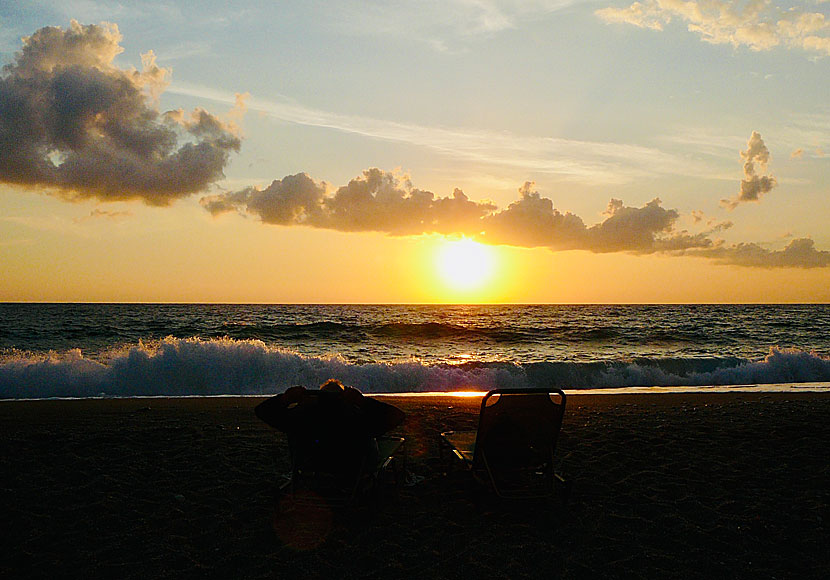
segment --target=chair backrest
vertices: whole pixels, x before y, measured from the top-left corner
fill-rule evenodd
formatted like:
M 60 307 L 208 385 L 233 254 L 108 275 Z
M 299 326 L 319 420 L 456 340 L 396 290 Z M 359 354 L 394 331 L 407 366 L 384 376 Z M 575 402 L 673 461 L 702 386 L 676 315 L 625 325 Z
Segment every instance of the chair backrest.
M 308 468 L 316 471 L 323 470 L 335 473 L 350 473 L 360 468 L 373 438 L 367 430 L 364 414 L 360 408 L 343 400 L 339 394 L 316 391 L 311 391 L 308 397 L 311 402 L 302 417 L 301 423 L 288 432 L 289 444 L 292 455 L 292 462 L 296 468 Z
M 269 425 L 287 434 L 292 473 L 291 482 L 292 495 L 300 488 L 313 491 L 316 496 L 349 500 L 354 498 L 359 488 L 367 478 L 371 480 L 387 461 L 381 461 L 377 436 L 399 424 L 406 417 L 402 411 L 393 406 L 364 397 L 354 389 L 309 390 L 298 386 L 264 401 L 255 408 L 256 415 Z M 401 439 L 396 445 L 385 445 L 384 450 L 392 453 L 399 448 Z
M 553 388 L 537 389 L 502 389 L 489 392 L 482 400 L 479 423 L 473 460 L 473 471 L 487 472 L 495 487 L 499 487 L 499 479 L 511 478 L 506 474 L 524 470 L 549 472 L 551 479 L 553 475 L 553 455 L 564 415 L 565 394 L 562 390 Z

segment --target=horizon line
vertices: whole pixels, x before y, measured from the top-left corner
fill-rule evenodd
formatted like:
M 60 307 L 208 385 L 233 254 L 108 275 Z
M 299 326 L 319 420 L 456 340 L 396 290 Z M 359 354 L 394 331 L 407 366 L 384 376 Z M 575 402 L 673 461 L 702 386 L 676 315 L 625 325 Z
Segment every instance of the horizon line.
M 732 302 L 669 302 L 511 302 L 259 302 L 237 301 L 110 301 L 77 301 L 73 300 L 57 301 L 22 300 L 0 300 L 0 304 L 67 305 L 238 305 L 261 306 L 740 306 L 744 305 L 767 306 L 802 305 L 830 305 L 830 301 L 817 301 L 813 302 L 797 301 L 766 302 L 762 301 Z

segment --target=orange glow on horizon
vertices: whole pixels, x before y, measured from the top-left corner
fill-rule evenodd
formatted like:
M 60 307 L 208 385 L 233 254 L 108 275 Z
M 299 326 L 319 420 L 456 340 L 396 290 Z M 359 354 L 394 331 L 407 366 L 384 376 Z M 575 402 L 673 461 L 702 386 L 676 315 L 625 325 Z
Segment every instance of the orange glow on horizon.
M 388 393 L 369 393 L 368 395 L 372 397 L 398 397 L 402 396 L 411 397 L 448 397 L 469 398 L 480 398 L 487 394 L 487 391 L 424 391 L 422 392 Z

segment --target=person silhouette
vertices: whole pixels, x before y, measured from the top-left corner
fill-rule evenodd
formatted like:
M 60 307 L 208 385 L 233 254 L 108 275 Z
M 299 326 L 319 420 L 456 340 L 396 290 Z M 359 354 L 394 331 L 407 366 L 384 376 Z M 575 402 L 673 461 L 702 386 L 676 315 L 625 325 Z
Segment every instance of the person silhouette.
M 268 425 L 287 434 L 293 459 L 307 469 L 335 473 L 346 480 L 352 477 L 365 465 L 374 465 L 378 458 L 377 438 L 401 424 L 405 418 L 405 413 L 394 406 L 363 395 L 358 389 L 343 385 L 339 380 L 329 379 L 317 390 L 310 390 L 300 386 L 291 387 L 284 392 L 268 399 L 255 407 L 255 414 Z

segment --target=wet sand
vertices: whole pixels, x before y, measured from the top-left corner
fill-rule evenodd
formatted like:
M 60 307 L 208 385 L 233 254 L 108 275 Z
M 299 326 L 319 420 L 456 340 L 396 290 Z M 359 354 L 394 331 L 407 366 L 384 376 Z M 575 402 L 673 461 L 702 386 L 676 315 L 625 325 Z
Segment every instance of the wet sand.
M 481 493 L 461 469 L 439 454 L 438 432 L 476 427 L 479 399 L 397 397 L 383 398 L 409 413 L 401 432 L 407 439 L 406 469 L 419 483 L 388 488 L 370 504 L 336 512 L 319 508 L 303 513 L 285 508 L 275 487 L 289 467 L 284 437 L 260 422 L 251 411 L 260 399 L 242 398 L 0 402 L 0 487 L 3 525 L 0 576 L 8 578 L 561 578 L 827 578 L 830 556 L 830 394 L 738 394 L 570 396 L 557 455 L 559 471 L 574 483 L 570 500 L 521 503 L 498 502 Z

